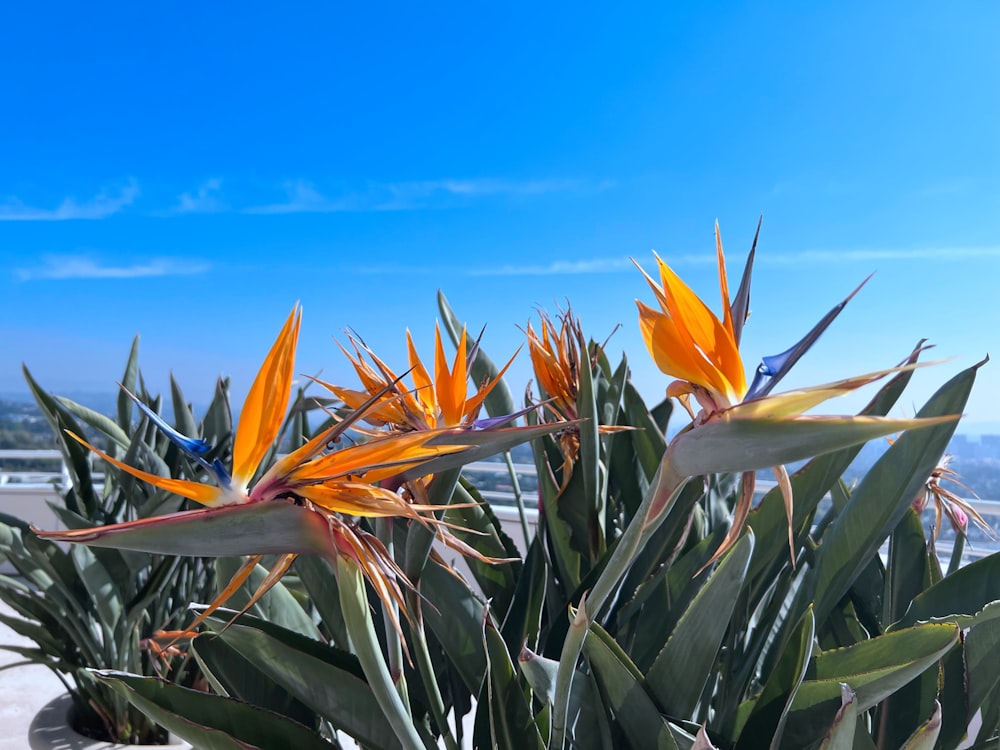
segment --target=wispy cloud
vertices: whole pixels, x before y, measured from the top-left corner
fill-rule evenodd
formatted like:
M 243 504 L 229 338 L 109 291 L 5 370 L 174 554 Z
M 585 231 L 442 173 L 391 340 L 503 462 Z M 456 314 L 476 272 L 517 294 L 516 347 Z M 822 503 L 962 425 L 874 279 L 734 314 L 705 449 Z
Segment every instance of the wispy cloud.
M 211 265 L 201 260 L 194 261 L 176 258 L 153 258 L 130 264 L 119 264 L 105 263 L 85 255 L 50 255 L 42 258 L 40 265 L 15 270 L 15 274 L 21 281 L 42 280 L 98 279 L 128 279 L 199 274 L 207 272 Z
M 54 209 L 39 208 L 26 205 L 18 198 L 9 198 L 6 202 L 0 203 L 0 221 L 53 221 L 102 219 L 117 213 L 132 203 L 139 194 L 139 188 L 133 180 L 115 196 L 103 191 L 89 200 L 79 202 L 73 197 L 67 197 Z
M 200 185 L 196 191 L 183 193 L 178 196 L 177 203 L 169 213 L 180 214 L 203 213 L 215 213 L 226 210 L 227 206 L 223 202 L 220 195 L 222 184 L 222 179 L 214 178 L 206 181 Z
M 809 250 L 792 253 L 779 253 L 775 254 L 759 253 L 756 262 L 787 264 L 831 263 L 848 263 L 860 261 L 900 261 L 927 260 L 942 261 L 967 259 L 1000 258 L 1000 247 L 940 247 L 905 249 Z
M 354 269 L 355 273 L 390 275 L 438 275 L 445 274 L 476 277 L 503 276 L 546 276 L 629 273 L 636 272 L 632 258 L 623 256 L 589 259 L 553 260 L 541 263 L 503 263 L 491 266 L 465 267 L 452 265 L 448 267 L 420 266 L 409 267 L 383 264 L 364 266 Z M 867 249 L 834 251 L 812 250 L 795 253 L 757 253 L 756 264 L 794 265 L 848 263 L 871 261 L 934 261 L 1000 258 L 1000 247 L 949 247 L 919 249 Z M 673 267 L 713 265 L 717 262 L 716 255 L 709 253 L 696 253 L 660 254 Z M 649 271 L 656 265 L 651 255 L 641 254 L 632 257 Z
M 605 190 L 614 184 L 610 181 L 597 182 L 569 179 L 506 180 L 501 179 L 442 179 L 436 180 L 393 182 L 367 182 L 361 187 L 347 187 L 334 195 L 321 193 L 313 183 L 301 179 L 284 184 L 285 200 L 275 203 L 249 207 L 243 211 L 253 214 L 323 213 L 409 210 L 450 206 L 458 201 L 487 197 L 524 197 L 561 192 Z

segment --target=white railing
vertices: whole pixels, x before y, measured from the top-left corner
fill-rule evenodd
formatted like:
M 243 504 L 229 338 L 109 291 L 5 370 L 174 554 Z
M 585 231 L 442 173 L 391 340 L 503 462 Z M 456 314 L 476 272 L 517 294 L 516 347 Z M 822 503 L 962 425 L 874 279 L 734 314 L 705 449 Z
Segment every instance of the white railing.
M 23 518 L 43 527 L 52 527 L 55 519 L 45 502 L 58 502 L 60 490 L 69 484 L 69 475 L 61 453 L 56 450 L 16 450 L 0 449 L 0 511 Z M 491 503 L 497 515 L 519 543 L 523 540 L 513 483 L 509 481 L 511 467 L 521 486 L 526 519 L 532 531 L 537 520 L 536 469 L 533 464 L 516 463 L 509 467 L 506 463 L 493 461 L 478 461 L 466 465 L 462 470 L 470 475 L 493 476 L 495 487 L 480 490 L 480 494 Z M 1000 550 L 1000 541 L 988 539 L 981 531 L 966 547 L 963 560 L 970 561 Z M 975 498 L 966 501 L 993 527 L 995 533 L 1000 532 L 1000 502 Z M 45 462 L 52 470 L 12 470 L 4 467 L 11 461 Z M 776 485 L 773 481 L 759 480 L 755 497 L 757 502 Z M 940 539 L 937 545 L 940 554 L 946 556 L 952 552 L 952 539 Z M 95 481 L 100 484 L 103 474 L 94 474 Z

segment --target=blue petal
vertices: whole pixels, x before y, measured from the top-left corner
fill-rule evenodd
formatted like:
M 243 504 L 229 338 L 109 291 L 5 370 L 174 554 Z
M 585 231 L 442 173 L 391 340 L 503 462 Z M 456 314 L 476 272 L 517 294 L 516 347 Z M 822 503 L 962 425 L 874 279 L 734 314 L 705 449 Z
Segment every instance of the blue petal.
M 142 412 L 187 456 L 198 463 L 215 476 L 221 486 L 228 489 L 231 485 L 231 478 L 228 471 L 217 457 L 211 463 L 203 456 L 214 448 L 205 440 L 201 438 L 190 438 L 180 433 L 170 425 L 157 413 L 146 404 L 129 391 L 123 387 L 124 391 L 135 403 Z
M 868 276 L 850 295 L 833 308 L 795 345 L 781 354 L 764 357 L 756 372 L 750 387 L 744 400 L 766 396 L 791 368 L 809 349 L 840 313 L 851 299 L 872 276 Z
M 470 424 L 470 429 L 483 430 L 488 430 L 500 427 L 511 422 L 538 407 L 538 405 L 533 405 L 511 414 L 494 417 L 475 420 Z

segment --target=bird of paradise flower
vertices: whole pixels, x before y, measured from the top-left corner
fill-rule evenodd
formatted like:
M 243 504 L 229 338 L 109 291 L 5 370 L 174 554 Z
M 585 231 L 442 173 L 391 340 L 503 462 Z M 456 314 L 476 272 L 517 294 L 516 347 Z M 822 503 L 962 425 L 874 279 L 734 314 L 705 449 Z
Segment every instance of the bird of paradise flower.
M 534 373 L 538 381 L 543 399 L 542 406 L 559 421 L 564 422 L 566 426 L 558 432 L 558 438 L 563 460 L 561 489 L 567 488 L 580 451 L 579 399 L 581 367 L 594 368 L 596 360 L 607 344 L 588 346 L 579 318 L 573 315 L 571 307 L 567 305 L 567 309 L 558 315 L 558 325 L 543 311 L 539 311 L 540 332 L 536 332 L 529 321 L 525 332 Z M 595 428 L 600 435 L 629 429 L 628 427 L 598 424 Z
M 800 433 L 819 436 L 825 431 L 830 438 L 853 433 L 866 440 L 899 430 L 931 423 L 927 420 L 896 420 L 878 417 L 804 416 L 804 412 L 835 396 L 843 395 L 893 373 L 923 365 L 907 364 L 827 384 L 771 395 L 771 391 L 815 342 L 868 279 L 831 310 L 799 342 L 781 354 L 764 357 L 749 383 L 739 351 L 742 330 L 749 313 L 750 282 L 757 241 L 756 234 L 736 296 L 731 301 L 720 232 L 716 223 L 715 236 L 722 306 L 721 320 L 657 254 L 658 283 L 637 264 L 657 299 L 658 310 L 636 299 L 642 336 L 659 370 L 676 379 L 665 389 L 668 396 L 677 398 L 692 416 L 692 423 L 676 436 L 668 450 L 673 470 L 685 476 L 718 471 L 742 472 L 742 493 L 735 506 L 730 530 L 709 564 L 735 545 L 751 509 L 756 473 L 765 454 L 782 459 L 772 469 L 778 481 L 789 522 L 789 546 L 794 555 L 792 488 L 784 463 L 793 460 L 791 446 L 767 446 L 767 433 L 756 436 L 754 456 L 750 456 L 747 429 L 743 441 L 737 435 L 741 427 L 801 428 Z M 692 397 L 700 410 L 696 413 L 691 403 Z
M 142 412 L 173 442 L 208 473 L 211 483 L 155 475 L 124 463 L 73 434 L 76 439 L 117 468 L 156 487 L 200 503 L 204 508 L 89 529 L 36 532 L 47 539 L 163 553 L 217 556 L 248 555 L 248 559 L 213 603 L 199 616 L 199 622 L 231 597 L 266 554 L 281 556 L 247 605 L 254 603 L 286 573 L 299 553 L 319 554 L 333 560 L 339 556 L 354 562 L 390 611 L 406 611 L 399 583 L 408 584 L 402 571 L 381 542 L 352 519 L 360 517 L 403 517 L 432 528 L 463 553 L 471 549 L 447 533 L 446 525 L 431 514 L 434 508 L 409 502 L 392 488 L 402 481 L 466 462 L 468 452 L 503 450 L 540 431 L 496 430 L 486 433 L 435 427 L 421 431 L 371 433 L 366 441 L 331 450 L 347 431 L 377 410 L 399 404 L 393 381 L 355 405 L 354 411 L 265 469 L 261 464 L 278 437 L 290 396 L 301 313 L 297 305 L 289 316 L 248 392 L 233 442 L 231 471 L 219 461 L 206 459 L 213 449 L 203 440 L 181 435 L 145 404 L 135 399 Z
M 440 327 L 435 326 L 434 374 L 433 378 L 418 353 L 408 329 L 406 333 L 410 376 L 415 388 L 405 391 L 397 385 L 402 379 L 355 334 L 347 335 L 354 354 L 341 345 L 341 349 L 355 369 L 364 389 L 360 391 L 315 379 L 317 383 L 326 388 L 350 408 L 354 408 L 381 392 L 380 401 L 366 412 L 365 420 L 376 425 L 387 425 L 402 431 L 423 431 L 439 428 L 490 428 L 513 421 L 519 414 L 506 415 L 493 419 L 479 420 L 478 416 L 486 399 L 514 361 L 516 353 L 494 377 L 480 384 L 472 395 L 468 395 L 468 378 L 479 347 L 478 340 L 470 346 L 466 330 L 462 330 L 453 363 L 449 366 L 442 342 Z

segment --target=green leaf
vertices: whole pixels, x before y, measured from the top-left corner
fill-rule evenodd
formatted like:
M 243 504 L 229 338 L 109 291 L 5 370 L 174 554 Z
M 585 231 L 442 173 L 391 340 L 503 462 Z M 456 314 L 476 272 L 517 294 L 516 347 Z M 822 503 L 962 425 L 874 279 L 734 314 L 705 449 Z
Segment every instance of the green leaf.
M 568 733 L 573 739 L 573 747 L 582 750 L 596 750 L 601 747 L 602 728 L 601 723 L 605 718 L 603 709 L 593 692 L 593 683 L 588 680 L 588 676 L 578 671 L 572 686 L 567 716 L 569 729 Z M 550 704 L 554 701 L 556 676 L 558 668 L 558 661 L 538 655 L 524 648 L 518 658 L 518 666 L 538 700 Z
M 482 637 L 488 663 L 485 683 L 486 695 L 481 695 L 480 700 L 488 700 L 488 706 L 493 747 L 512 750 L 522 750 L 533 747 L 544 750 L 545 744 L 536 725 L 524 690 L 518 680 L 505 643 L 489 618 L 484 618 Z
M 383 748 L 397 748 L 401 746 L 391 727 L 385 719 L 372 691 L 363 676 L 357 659 L 352 655 L 296 633 L 253 618 L 243 617 L 231 626 L 225 612 L 219 617 L 213 616 L 206 621 L 222 640 L 257 667 L 269 680 L 273 680 L 290 694 L 328 720 L 335 726 L 365 745 Z
M 783 741 L 791 747 L 806 747 L 817 739 L 841 701 L 841 683 L 846 683 L 857 695 L 858 711 L 865 711 L 880 702 L 932 666 L 958 642 L 959 629 L 949 624 L 927 624 L 870 639 L 846 648 L 825 651 L 816 656 L 808 679 L 802 683 L 794 699 Z
M 512 652 L 523 645 L 533 649 L 538 649 L 539 635 L 542 625 L 542 617 L 547 583 L 544 553 L 540 536 L 536 535 L 529 546 L 521 572 L 517 579 L 510 605 L 502 624 L 501 631 L 508 648 Z
M 752 746 L 763 737 L 772 737 L 771 748 L 779 747 L 787 717 L 799 687 L 804 679 L 813 654 L 815 635 L 815 621 L 811 607 L 800 622 L 795 633 L 784 650 L 775 668 L 771 673 L 744 726 L 738 729 L 740 740 L 736 745 L 737 750 Z
M 1000 554 L 994 554 L 964 566 L 954 573 L 947 576 L 915 598 L 899 622 L 891 626 L 889 630 L 908 627 L 918 622 L 936 621 L 953 622 L 965 628 L 972 626 L 986 617 L 1000 616 L 1000 608 L 990 608 L 990 604 L 1000 599 Z
M 671 732 L 671 728 L 660 714 L 652 698 L 647 692 L 639 671 L 610 635 L 595 623 L 591 625 L 584 644 L 584 652 L 595 674 L 600 690 L 631 746 L 636 749 L 677 750 L 678 746 Z
M 848 505 L 825 534 L 817 557 L 815 577 L 812 582 L 817 620 L 823 620 L 849 588 L 869 559 L 876 554 L 881 543 L 898 523 L 913 499 L 939 461 L 955 429 L 956 421 L 950 420 L 943 423 L 904 433 L 873 466 L 855 489 Z M 962 372 L 939 389 L 918 414 L 918 418 L 934 418 L 944 415 L 961 414 L 974 382 L 977 366 Z
M 450 532 L 486 557 L 512 561 L 501 563 L 483 562 L 469 555 L 464 559 L 483 594 L 499 617 L 506 617 L 522 568 L 519 551 L 513 541 L 507 536 L 489 504 L 482 497 L 476 488 L 463 479 L 455 489 L 454 502 L 458 505 L 477 503 L 468 507 L 448 507 L 443 518 L 456 526 Z
M 269 679 L 256 665 L 254 661 L 245 657 L 223 640 L 210 633 L 200 635 L 191 641 L 190 649 L 206 678 L 217 692 L 228 697 L 236 698 L 297 721 L 305 726 L 316 727 L 318 714 L 293 696 L 276 681 Z
M 349 639 L 341 610 L 339 606 L 339 596 L 337 582 L 333 569 L 325 559 L 311 555 L 301 555 L 294 561 L 293 568 L 309 595 L 312 605 L 316 610 L 327 633 L 333 644 L 343 649 L 349 649 Z
M 201 750 L 245 750 L 255 748 L 293 747 L 304 750 L 329 750 L 330 745 L 316 733 L 289 719 L 242 702 L 177 686 L 159 679 L 112 671 L 93 671 L 95 678 L 172 732 Z
M 730 623 L 730 618 L 742 587 L 754 544 L 753 533 L 748 531 L 722 559 L 718 567 L 684 613 L 646 676 L 646 685 L 668 715 L 685 718 L 691 715 L 713 670 L 721 643 Z M 678 681 L 677 675 L 684 675 L 683 683 Z
M 312 638 L 319 639 L 320 634 L 310 615 L 286 587 L 279 580 L 249 608 L 249 612 L 272 623 Z M 242 610 L 267 577 L 269 570 L 258 563 L 246 580 L 227 601 L 227 606 L 233 609 Z M 218 558 L 215 563 L 218 589 L 222 590 L 242 567 L 243 561 L 238 558 Z
M 421 580 L 420 591 L 426 601 L 422 611 L 426 623 L 440 642 L 469 692 L 475 695 L 479 692 L 487 667 L 487 659 L 483 644 L 482 625 L 484 615 L 482 603 L 464 583 L 437 565 L 429 565 L 425 570 Z
M 1000 661 L 1000 619 L 992 619 L 978 624 L 969 631 L 965 639 L 965 655 L 968 685 L 967 701 L 969 718 L 992 697 L 1000 696 L 1000 669 L 996 669 Z M 1000 608 L 1000 601 L 993 605 L 993 609 Z
M 134 392 L 138 371 L 139 335 L 136 335 L 133 339 L 122 377 L 120 381 L 121 386 L 129 391 Z M 119 388 L 117 396 L 117 404 L 118 424 L 124 431 L 129 431 L 131 423 L 132 402 L 123 388 Z
M 113 583 L 107 572 L 94 555 L 93 551 L 81 546 L 73 546 L 70 550 L 70 556 L 76 567 L 80 578 L 89 593 L 98 614 L 98 624 L 104 629 L 106 642 L 111 640 L 114 627 L 121 617 L 123 604 L 119 595 L 119 589 Z

